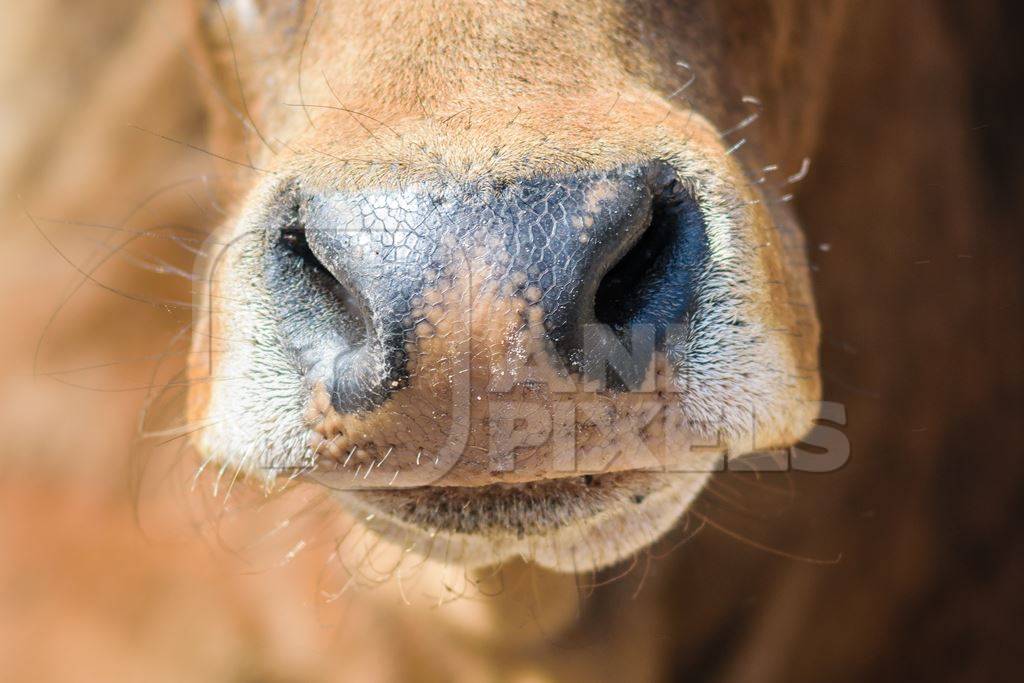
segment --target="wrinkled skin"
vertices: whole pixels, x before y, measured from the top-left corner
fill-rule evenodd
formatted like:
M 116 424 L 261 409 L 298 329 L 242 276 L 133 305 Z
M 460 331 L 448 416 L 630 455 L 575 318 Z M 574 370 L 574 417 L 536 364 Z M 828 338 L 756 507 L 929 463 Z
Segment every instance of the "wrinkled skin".
M 724 457 L 789 446 L 805 434 L 818 410 L 817 329 L 802 237 L 784 200 L 784 180 L 766 181 L 765 165 L 780 178 L 797 171 L 815 136 L 817 94 L 825 81 L 831 53 L 820 45 L 813 64 L 790 57 L 806 42 L 826 41 L 841 17 L 837 2 L 794 12 L 788 2 L 762 8 L 763 35 L 746 36 L 755 17 L 722 3 L 457 3 L 235 2 L 202 9 L 208 32 L 201 51 L 230 94 L 211 95 L 217 150 L 253 163 L 206 264 L 191 367 L 190 420 L 205 427 L 194 439 L 203 456 L 264 479 L 289 473 L 335 489 L 339 503 L 397 548 L 473 568 L 517 556 L 562 571 L 609 566 L 670 530 Z M 618 346 L 632 351 L 633 371 L 606 373 L 593 354 Z M 741 123 L 754 110 L 770 135 L 744 147 Z

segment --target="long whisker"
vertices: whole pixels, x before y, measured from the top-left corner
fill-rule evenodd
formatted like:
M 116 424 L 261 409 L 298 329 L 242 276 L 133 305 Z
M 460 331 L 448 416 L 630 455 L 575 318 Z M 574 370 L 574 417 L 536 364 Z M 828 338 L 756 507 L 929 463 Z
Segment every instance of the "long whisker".
M 231 33 L 230 26 L 220 0 L 216 0 L 216 5 L 227 37 L 229 48 L 231 53 L 235 79 L 239 93 L 240 102 L 245 116 L 251 124 L 249 127 L 272 154 L 276 155 L 277 151 L 271 145 L 256 125 L 250 113 L 239 67 L 238 59 L 233 37 Z
M 97 280 L 94 276 L 95 271 L 102 265 L 126 246 L 138 236 L 131 238 L 106 255 L 101 261 L 92 268 L 87 270 L 76 263 L 53 241 L 41 227 L 34 217 L 26 210 L 25 215 L 36 230 L 57 254 L 87 281 L 92 283 L 107 291 L 133 301 L 159 307 L 181 307 L 192 308 L 192 303 L 169 300 L 155 300 L 135 295 Z
M 779 557 L 798 561 L 814 565 L 827 566 L 838 564 L 842 559 L 841 553 L 832 559 L 821 559 L 797 555 L 757 542 L 714 521 L 708 516 L 693 510 L 689 512 L 699 519 L 705 524 L 733 539 L 757 549 Z
M 250 163 L 240 161 L 214 152 L 189 142 L 180 140 L 145 128 L 134 124 L 127 124 L 131 128 L 152 135 L 165 141 L 180 145 L 189 149 L 240 167 L 246 168 L 255 172 L 265 174 L 270 172 L 269 170 L 260 168 Z
M 309 125 L 315 129 L 316 127 L 308 110 L 305 106 L 305 100 L 302 79 L 302 74 L 304 58 L 316 19 L 318 18 L 321 7 L 322 0 L 317 0 L 310 22 L 306 30 L 303 41 L 299 53 L 297 67 L 297 86 L 300 102 L 303 103 L 303 110 L 306 116 Z

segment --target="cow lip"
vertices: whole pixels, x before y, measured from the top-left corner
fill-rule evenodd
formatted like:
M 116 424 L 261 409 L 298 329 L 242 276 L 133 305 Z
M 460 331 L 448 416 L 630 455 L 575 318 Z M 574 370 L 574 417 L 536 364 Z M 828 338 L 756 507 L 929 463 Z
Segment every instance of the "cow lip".
M 399 489 L 352 489 L 335 491 L 335 497 L 360 531 L 348 537 L 354 549 L 366 558 L 380 554 L 399 575 L 411 575 L 423 567 L 477 569 L 498 566 L 515 557 L 551 570 L 577 572 L 607 568 L 657 541 L 672 529 L 706 483 L 711 472 L 683 472 L 675 473 L 633 470 L 595 475 L 588 483 L 584 476 L 511 485 L 501 484 L 470 488 L 428 486 Z
M 392 523 L 428 532 L 491 537 L 512 537 L 521 539 L 593 519 L 609 512 L 631 506 L 638 510 L 649 494 L 662 487 L 663 478 L 659 473 L 636 470 L 601 473 L 515 483 L 496 483 L 483 486 L 425 486 L 394 489 L 356 489 L 343 492 L 344 496 L 372 517 L 382 516 Z

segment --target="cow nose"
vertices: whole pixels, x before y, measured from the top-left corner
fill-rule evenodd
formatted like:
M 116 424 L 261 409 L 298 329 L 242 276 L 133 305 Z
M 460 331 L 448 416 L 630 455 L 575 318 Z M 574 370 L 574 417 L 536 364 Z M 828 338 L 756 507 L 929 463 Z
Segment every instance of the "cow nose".
M 508 329 L 508 311 L 519 318 L 513 326 L 541 330 L 550 359 L 571 372 L 585 372 L 589 339 L 627 339 L 635 328 L 647 330 L 655 344 L 663 344 L 667 328 L 685 316 L 706 245 L 701 211 L 672 167 L 660 161 L 602 172 L 524 179 L 510 182 L 482 181 L 441 185 L 425 183 L 392 190 L 310 192 L 296 182 L 285 190 L 268 238 L 266 280 L 281 334 L 307 379 L 327 386 L 335 409 L 344 414 L 369 410 L 381 404 L 437 359 L 437 343 L 425 352 L 425 343 L 462 330 L 473 340 L 487 344 L 490 327 Z

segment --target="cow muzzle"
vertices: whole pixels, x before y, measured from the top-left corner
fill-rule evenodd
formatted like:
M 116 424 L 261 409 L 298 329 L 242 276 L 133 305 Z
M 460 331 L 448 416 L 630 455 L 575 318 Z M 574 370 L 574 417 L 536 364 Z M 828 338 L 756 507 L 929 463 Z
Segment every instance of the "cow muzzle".
M 309 390 L 310 455 L 320 478 L 343 488 L 434 485 L 475 486 L 673 466 L 686 439 L 682 416 L 675 414 L 668 348 L 693 301 L 693 282 L 707 254 L 707 235 L 699 207 L 672 167 L 656 161 L 602 172 L 525 179 L 500 185 L 486 182 L 417 186 L 366 192 L 310 192 L 298 181 L 287 183 L 275 197 L 268 228 L 264 275 L 283 345 L 299 366 Z

